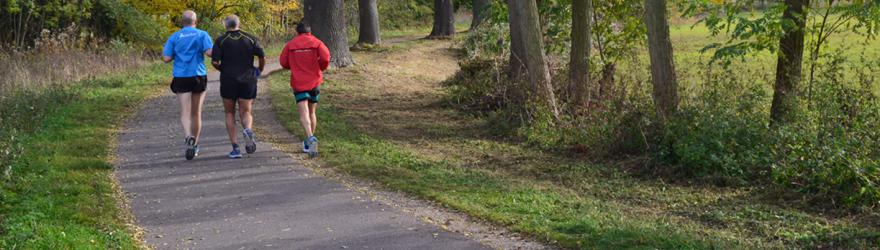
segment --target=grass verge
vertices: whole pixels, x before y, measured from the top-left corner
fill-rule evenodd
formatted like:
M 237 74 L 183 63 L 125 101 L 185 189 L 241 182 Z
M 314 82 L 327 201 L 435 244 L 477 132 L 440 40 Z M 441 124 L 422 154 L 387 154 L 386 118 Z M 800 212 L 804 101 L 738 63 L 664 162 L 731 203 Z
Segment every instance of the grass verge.
M 389 188 L 407 192 L 426 199 L 438 201 L 451 207 L 477 217 L 508 226 L 513 229 L 568 248 L 624 248 L 635 247 L 677 249 L 689 248 L 737 247 L 741 244 L 712 236 L 700 235 L 679 230 L 670 223 L 662 220 L 642 221 L 630 219 L 607 204 L 584 198 L 568 190 L 536 182 L 524 181 L 499 175 L 486 171 L 455 166 L 448 162 L 425 159 L 391 142 L 363 133 L 352 127 L 337 108 L 333 106 L 336 95 L 329 92 L 318 115 L 323 131 L 330 131 L 321 135 L 323 162 L 348 174 L 378 182 Z M 271 76 L 270 85 L 273 106 L 279 118 L 292 133 L 301 134 L 292 99 L 288 97 L 288 72 Z M 326 82 L 332 88 L 339 85 L 335 82 Z
M 125 210 L 119 206 L 122 201 L 115 186 L 112 161 L 116 133 L 123 120 L 145 99 L 158 91 L 168 77 L 169 67 L 161 63 L 99 78 L 82 80 L 68 85 L 59 85 L 40 90 L 22 91 L 0 101 L 4 104 L 0 110 L 4 127 L 0 138 L 14 151 L 5 155 L 0 196 L 0 249 L 135 249 L 140 247 Z

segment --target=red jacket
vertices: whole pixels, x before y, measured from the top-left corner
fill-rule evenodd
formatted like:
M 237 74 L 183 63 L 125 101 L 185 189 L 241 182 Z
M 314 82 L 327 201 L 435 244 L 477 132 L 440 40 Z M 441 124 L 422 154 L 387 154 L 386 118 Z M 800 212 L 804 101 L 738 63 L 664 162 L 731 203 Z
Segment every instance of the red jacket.
M 298 34 L 294 39 L 287 43 L 281 52 L 280 59 L 280 63 L 283 68 L 291 70 L 290 85 L 296 92 L 309 91 L 320 85 L 323 81 L 323 71 L 328 68 L 330 60 L 330 54 L 328 48 L 318 39 L 310 33 Z

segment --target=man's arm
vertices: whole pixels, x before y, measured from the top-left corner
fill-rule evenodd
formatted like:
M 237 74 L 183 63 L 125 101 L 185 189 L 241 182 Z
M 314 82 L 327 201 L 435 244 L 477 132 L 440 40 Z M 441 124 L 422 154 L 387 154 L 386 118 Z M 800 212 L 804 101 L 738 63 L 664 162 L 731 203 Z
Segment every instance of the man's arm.
M 254 55 L 258 56 L 259 61 L 258 71 L 263 72 L 266 62 L 265 57 L 265 53 L 262 47 L 258 41 L 255 37 L 250 37 L 253 39 Z
M 174 47 L 174 43 L 173 39 L 174 37 L 172 34 L 171 38 L 170 36 L 164 45 L 163 44 L 163 49 L 162 58 L 164 63 L 168 63 L 172 61 L 173 61 L 173 56 L 174 52 L 173 47 Z
M 203 36 L 202 40 L 203 44 L 202 48 L 206 49 L 205 50 L 205 55 L 207 55 L 209 57 L 213 56 L 212 55 L 213 42 L 212 41 L 210 35 L 206 32 L 203 31 Z
M 319 56 L 318 61 L 320 68 L 322 71 L 326 70 L 329 66 L 330 61 L 331 57 L 329 50 L 323 43 L 321 43 L 318 48 L 318 54 Z
M 222 46 L 220 46 L 217 51 L 211 51 L 212 55 L 210 56 L 212 60 L 211 63 L 213 67 L 219 71 L 221 70 L 220 66 L 221 66 L 223 58 L 223 53 Z M 214 44 L 219 44 L 219 40 L 223 37 L 222 35 L 216 39 L 218 40 L 214 42 L 216 43 Z
M 281 54 L 279 58 L 279 62 L 283 69 L 290 69 L 290 66 L 287 58 L 288 56 L 288 52 L 287 45 L 285 45 L 282 49 Z

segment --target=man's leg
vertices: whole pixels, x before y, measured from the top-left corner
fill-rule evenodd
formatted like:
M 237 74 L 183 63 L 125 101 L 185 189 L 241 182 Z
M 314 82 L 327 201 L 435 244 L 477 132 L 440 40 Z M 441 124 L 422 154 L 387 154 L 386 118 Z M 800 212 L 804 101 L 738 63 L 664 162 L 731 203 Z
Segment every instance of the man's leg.
M 201 118 L 202 108 L 206 92 L 202 91 L 204 92 L 198 93 L 192 93 L 191 107 L 192 123 L 192 133 L 196 140 L 196 144 L 198 145 L 201 127 L 202 120 Z
M 253 119 L 252 110 L 254 99 L 238 99 L 239 109 L 240 107 L 239 114 L 240 118 L 243 128 L 248 129 L 252 129 Z
M 311 122 L 311 118 L 309 106 L 310 106 L 308 100 L 304 100 L 297 103 L 300 119 L 301 124 L 304 129 L 307 138 L 313 136 L 313 134 Z
M 192 117 L 191 113 L 192 109 L 191 110 L 192 100 L 192 92 L 186 92 L 184 93 L 177 93 L 177 96 L 180 103 L 180 121 L 182 126 L 184 130 L 185 135 L 188 137 L 192 136 Z
M 234 145 L 237 144 L 236 128 L 235 119 L 235 111 L 236 101 L 232 99 L 228 99 L 224 98 L 223 100 L 225 112 L 226 127 L 230 142 Z
M 243 130 L 243 135 L 246 140 L 245 149 L 248 154 L 252 154 L 256 152 L 256 136 L 252 129 L 253 118 L 252 113 L 252 107 L 254 99 L 239 99 L 239 106 L 240 108 L 239 113 Z
M 317 107 L 317 103 L 309 103 L 309 107 L 311 127 L 311 131 L 314 135 L 316 133 L 317 123 L 316 111 Z

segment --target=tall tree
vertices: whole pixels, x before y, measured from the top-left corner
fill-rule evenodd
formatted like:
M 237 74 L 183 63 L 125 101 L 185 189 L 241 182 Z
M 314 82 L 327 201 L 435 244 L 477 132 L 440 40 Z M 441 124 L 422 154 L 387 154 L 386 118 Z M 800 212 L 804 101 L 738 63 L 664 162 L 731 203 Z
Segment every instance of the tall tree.
M 591 46 L 591 0 L 572 0 L 572 21 L 571 44 L 569 70 L 570 75 L 569 90 L 569 94 L 575 107 L 584 107 L 588 104 L 590 97 L 591 84 L 589 61 Z
M 310 25 L 315 36 L 326 44 L 331 53 L 331 65 L 335 67 L 345 67 L 354 64 L 349 48 L 345 22 L 343 11 L 343 0 L 304 0 L 304 21 Z
M 380 42 L 379 23 L 377 5 L 377 0 L 358 0 L 359 12 L 359 37 L 358 44 L 379 44 Z
M 473 30 L 479 26 L 482 22 L 484 18 L 486 9 L 488 8 L 490 3 L 489 0 L 473 0 L 472 7 L 473 11 L 473 15 L 471 24 L 470 29 Z
M 446 38 L 451 37 L 455 34 L 454 19 L 454 5 L 453 0 L 434 0 L 434 22 L 432 31 L 428 37 L 431 38 Z
M 551 81 L 549 69 L 545 61 L 544 47 L 543 42 L 543 36 L 541 31 L 537 5 L 535 0 L 509 0 L 509 11 L 517 13 L 513 15 L 519 18 L 510 20 L 511 30 L 518 29 L 520 37 L 520 44 L 523 46 L 525 54 L 525 61 L 529 82 L 533 93 L 531 101 L 535 101 L 539 105 L 549 109 L 555 119 L 559 119 L 559 112 Z
M 806 13 L 804 8 L 809 5 L 809 0 L 785 0 L 784 3 L 786 7 L 782 17 L 784 27 L 784 33 L 780 40 L 777 64 L 773 99 L 771 109 L 771 120 L 774 124 L 787 122 L 791 119 L 792 113 L 796 110 L 797 102 L 797 85 L 801 81 L 805 31 L 806 21 Z
M 522 42 L 522 37 L 520 29 L 514 27 L 518 23 L 520 19 L 519 11 L 514 11 L 514 9 L 518 0 L 507 0 L 508 8 L 508 17 L 510 29 L 511 41 L 511 50 L 509 62 L 509 67 L 508 71 L 509 75 L 512 79 L 519 78 L 523 73 L 526 67 L 525 60 L 525 48 Z
M 653 97 L 656 110 L 662 121 L 664 121 L 672 115 L 677 109 L 679 100 L 677 90 L 677 85 L 674 65 L 673 50 L 670 39 L 667 12 L 666 0 L 645 0 L 645 23 L 647 28 L 648 44 L 651 66 L 651 70 L 653 89 Z

